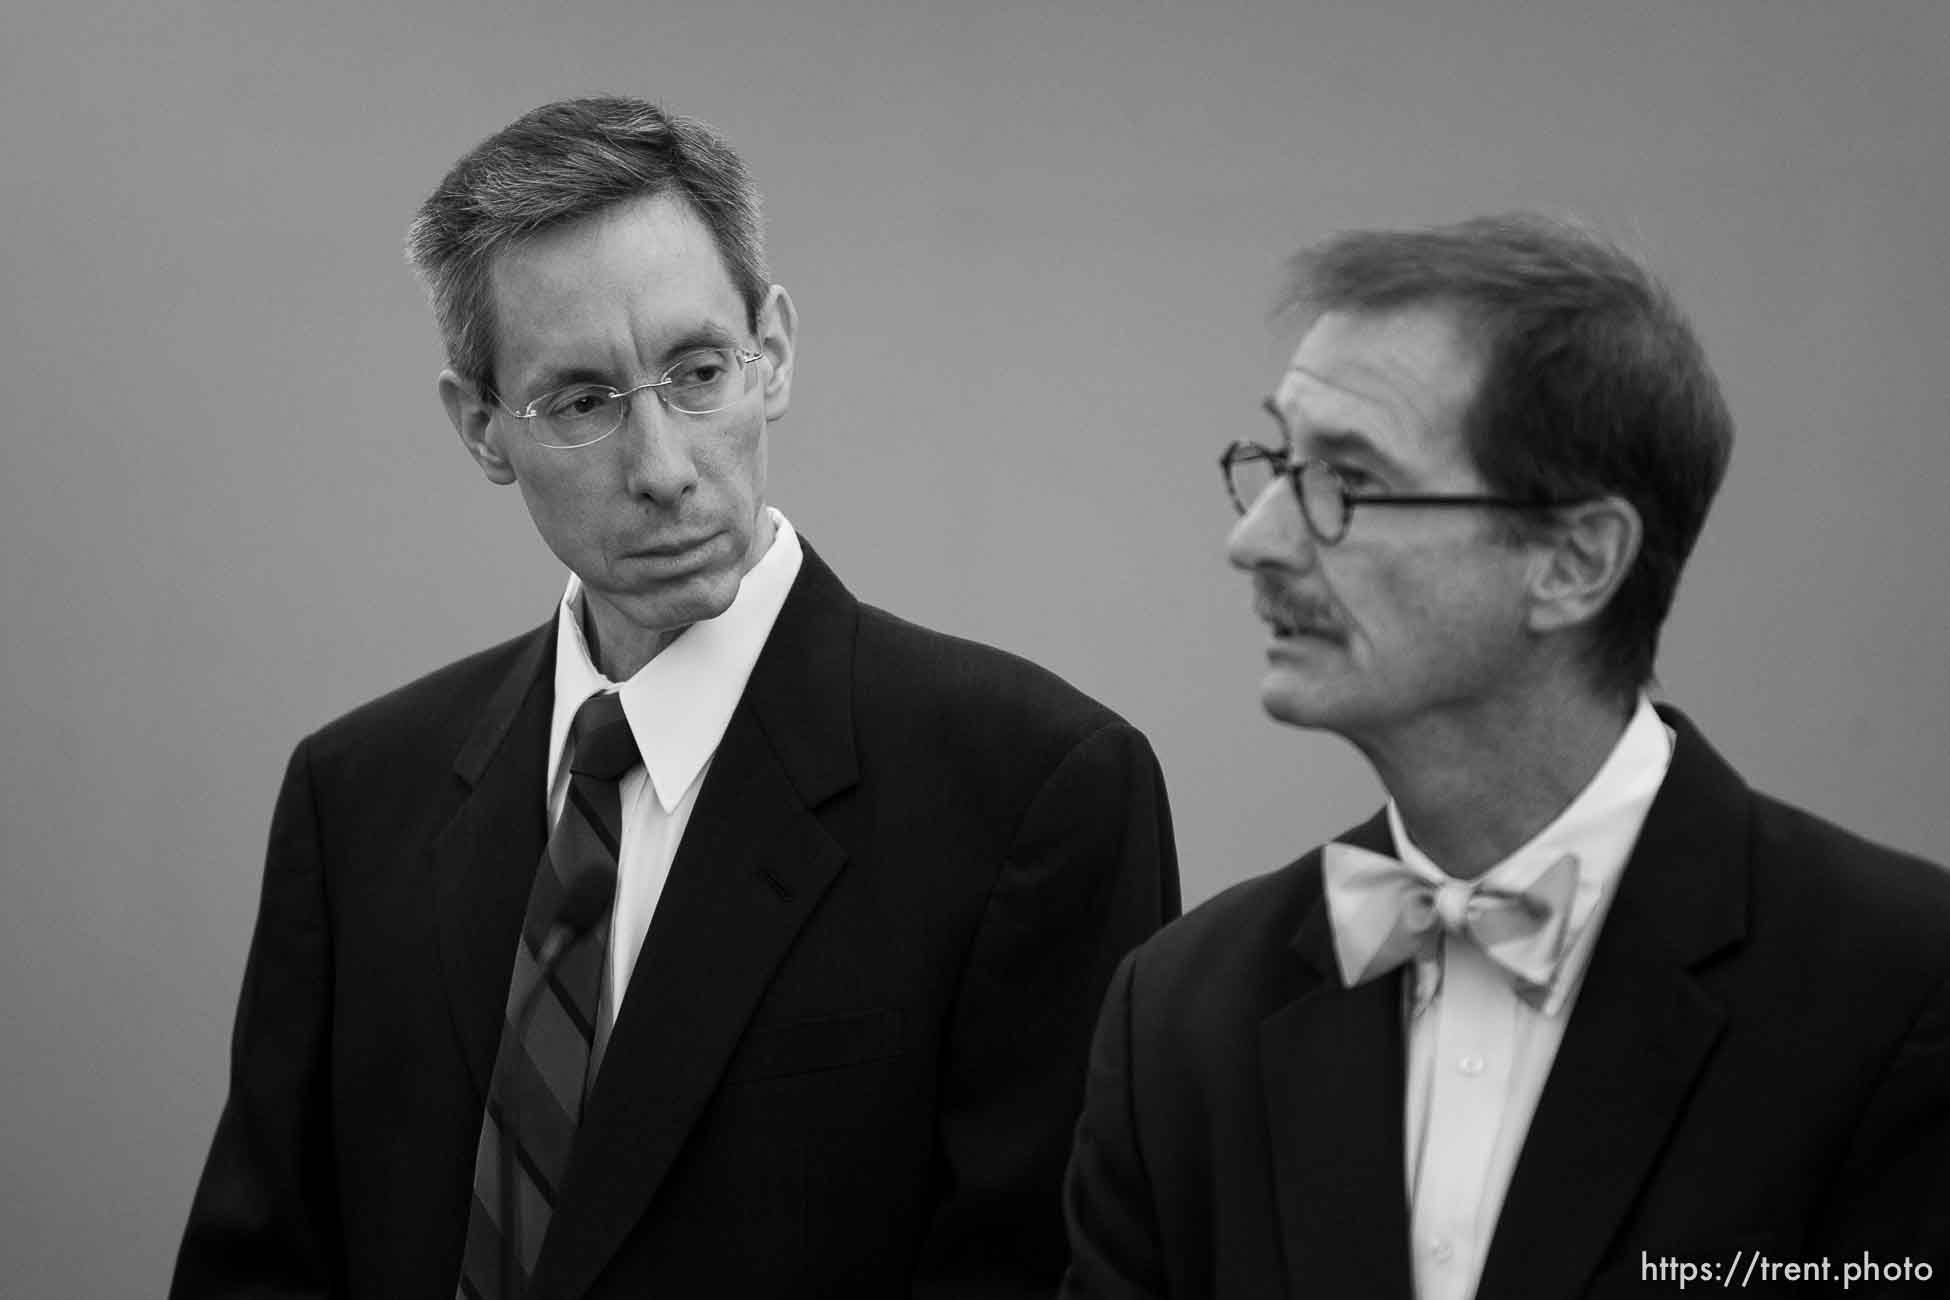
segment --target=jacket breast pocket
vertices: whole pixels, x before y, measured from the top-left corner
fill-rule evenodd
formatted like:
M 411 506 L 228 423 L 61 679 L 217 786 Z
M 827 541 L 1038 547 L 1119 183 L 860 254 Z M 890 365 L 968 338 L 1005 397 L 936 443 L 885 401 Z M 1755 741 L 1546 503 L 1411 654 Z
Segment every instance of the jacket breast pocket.
M 728 1065 L 724 1081 L 734 1083 L 812 1073 L 866 1063 L 898 1055 L 901 1043 L 901 1012 L 885 1009 L 830 1017 L 756 1025 L 748 1029 Z

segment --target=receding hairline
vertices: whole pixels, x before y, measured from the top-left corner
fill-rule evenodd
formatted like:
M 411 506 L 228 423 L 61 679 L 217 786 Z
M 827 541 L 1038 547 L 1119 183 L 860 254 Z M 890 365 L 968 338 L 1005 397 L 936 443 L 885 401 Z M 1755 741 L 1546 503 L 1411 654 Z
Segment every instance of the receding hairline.
M 507 344 L 503 304 L 505 296 L 504 278 L 509 258 L 544 251 L 549 244 L 573 237 L 579 230 L 620 223 L 636 216 L 650 216 L 649 210 L 667 205 L 688 219 L 694 237 L 708 252 L 744 331 L 726 330 L 713 321 L 702 318 L 676 323 L 660 355 L 665 358 L 696 347 L 736 346 L 741 332 L 756 332 L 765 298 L 755 310 L 749 306 L 714 231 L 686 192 L 677 186 L 652 192 L 625 196 L 592 211 L 568 216 L 507 239 L 486 252 L 482 268 L 486 299 L 484 306 L 494 319 L 493 343 L 496 354 L 491 360 L 498 380 L 494 390 L 506 399 L 520 386 L 511 375 L 503 375 L 500 349 Z M 577 378 L 594 372 L 579 366 L 545 368 L 535 382 L 543 382 L 552 374 Z M 767 297 L 778 286 L 767 284 Z M 545 382 L 543 392 L 556 385 Z
M 425 283 L 451 367 L 475 383 L 493 384 L 494 314 L 486 300 L 489 259 L 503 248 L 630 200 L 667 194 L 682 196 L 711 232 L 721 260 L 745 304 L 745 326 L 755 331 L 772 283 L 764 247 L 763 202 L 748 167 L 727 139 L 702 120 L 666 111 L 655 103 L 627 96 L 600 95 L 545 103 L 479 143 L 454 163 L 417 210 L 406 235 L 407 260 Z
M 1266 401 L 1290 435 L 1297 431 L 1278 410 L 1279 394 L 1294 383 L 1319 395 L 1312 403 L 1318 414 L 1330 411 L 1369 412 L 1426 436 L 1439 433 L 1446 419 L 1453 421 L 1460 439 L 1487 375 L 1487 356 L 1472 340 L 1454 311 L 1436 303 L 1404 303 L 1387 309 L 1327 309 L 1315 315 L 1282 372 L 1279 385 Z M 1321 358 L 1301 358 L 1308 341 L 1330 317 L 1347 322 L 1359 330 L 1400 322 L 1430 332 L 1418 340 L 1401 340 L 1416 351 L 1400 358 L 1409 364 L 1408 374 L 1393 365 L 1373 363 L 1373 343 L 1363 347 L 1358 339 L 1346 340 L 1334 372 L 1321 368 Z M 1352 420 L 1331 418 L 1304 431 L 1310 441 L 1362 443 L 1371 453 L 1399 464 L 1396 457 L 1372 438 L 1367 415 Z M 1449 357 L 1419 351 L 1428 342 L 1450 353 Z

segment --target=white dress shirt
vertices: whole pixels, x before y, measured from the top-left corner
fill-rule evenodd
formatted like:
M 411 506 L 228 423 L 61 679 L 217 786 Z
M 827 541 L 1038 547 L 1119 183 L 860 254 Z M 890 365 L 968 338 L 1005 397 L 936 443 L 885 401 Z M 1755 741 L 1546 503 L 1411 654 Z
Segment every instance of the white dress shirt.
M 791 524 L 768 506 L 776 531 L 771 547 L 743 579 L 732 605 L 718 617 L 691 625 L 620 687 L 596 669 L 582 630 L 582 585 L 572 574 L 558 610 L 555 678 L 545 795 L 550 826 L 561 816 L 569 783 L 568 733 L 577 710 L 592 695 L 616 689 L 643 762 L 621 782 L 622 832 L 608 952 L 589 1073 L 593 1080 L 706 771 L 801 565 L 803 552 Z
M 1407 1044 L 1405 1132 L 1413 1278 L 1417 1300 L 1472 1300 L 1513 1171 L 1619 877 L 1671 761 L 1673 737 L 1642 694 L 1634 715 L 1605 764 L 1578 797 L 1538 835 L 1485 873 L 1483 881 L 1515 890 L 1527 886 L 1565 854 L 1576 856 L 1579 872 L 1559 981 L 1543 1006 L 1534 1008 L 1519 996 L 1509 977 L 1468 939 L 1446 934 L 1437 956 L 1417 958 L 1404 1012 Z M 1386 810 L 1398 857 L 1411 867 L 1441 872 L 1410 840 L 1392 800 Z

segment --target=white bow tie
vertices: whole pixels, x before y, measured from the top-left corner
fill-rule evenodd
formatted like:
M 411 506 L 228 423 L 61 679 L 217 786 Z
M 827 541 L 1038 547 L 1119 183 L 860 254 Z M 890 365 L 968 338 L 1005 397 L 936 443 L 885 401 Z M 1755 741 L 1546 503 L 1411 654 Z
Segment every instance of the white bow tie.
M 1536 1007 L 1549 997 L 1566 947 L 1571 903 L 1578 885 L 1578 860 L 1572 853 L 1561 856 L 1532 883 L 1521 890 L 1423 873 L 1401 861 L 1351 845 L 1331 842 L 1323 847 L 1323 874 L 1336 954 L 1344 984 L 1351 988 L 1384 974 L 1422 954 L 1433 955 L 1444 934 L 1464 935 L 1510 976 L 1520 995 Z

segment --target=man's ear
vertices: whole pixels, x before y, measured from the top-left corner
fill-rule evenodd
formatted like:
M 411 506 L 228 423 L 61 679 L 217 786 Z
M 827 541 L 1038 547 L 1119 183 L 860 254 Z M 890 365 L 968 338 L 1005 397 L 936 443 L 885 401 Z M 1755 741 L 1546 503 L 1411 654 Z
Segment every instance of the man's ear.
M 768 423 L 782 418 L 788 410 L 793 372 L 797 323 L 795 307 L 785 289 L 778 285 L 772 285 L 758 316 L 758 347 L 767 359 L 766 372 L 763 378 L 766 416 Z
M 1535 545 L 1536 551 L 1530 572 L 1530 628 L 1537 633 L 1551 632 L 1594 622 L 1613 597 L 1636 559 L 1642 542 L 1643 526 L 1637 510 L 1621 497 L 1611 496 L 1553 509 L 1554 518 Z
M 466 449 L 492 484 L 506 485 L 516 481 L 514 466 L 504 452 L 500 439 L 502 422 L 495 421 L 496 407 L 477 386 L 463 379 L 453 369 L 445 369 L 438 378 L 438 387 L 440 398 L 449 418 Z

